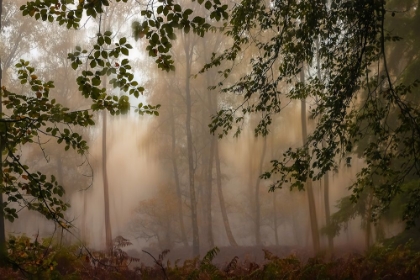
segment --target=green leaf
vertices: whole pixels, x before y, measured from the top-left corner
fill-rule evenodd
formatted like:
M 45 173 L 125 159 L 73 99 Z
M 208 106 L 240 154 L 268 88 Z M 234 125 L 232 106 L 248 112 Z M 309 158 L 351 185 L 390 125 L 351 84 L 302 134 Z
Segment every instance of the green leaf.
M 126 48 L 121 48 L 121 53 L 127 56 L 129 55 L 129 50 Z
M 177 12 L 181 12 L 182 10 L 181 6 L 179 4 L 175 4 L 177 5 L 174 5 L 174 11 Z
M 102 36 L 98 37 L 98 41 L 97 39 L 98 45 L 102 46 L 104 43 L 105 42 L 104 37 L 103 38 Z
M 119 43 L 120 45 L 124 45 L 125 44 L 127 40 L 126 37 L 122 37 L 121 39 L 120 37 Z
M 212 3 L 210 1 L 206 1 L 205 6 L 205 7 L 208 11 L 212 6 Z

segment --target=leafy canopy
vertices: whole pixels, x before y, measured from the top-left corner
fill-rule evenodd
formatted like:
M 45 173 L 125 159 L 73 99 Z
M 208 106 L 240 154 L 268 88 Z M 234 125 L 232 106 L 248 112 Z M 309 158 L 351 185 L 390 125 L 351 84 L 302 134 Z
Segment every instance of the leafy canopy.
M 387 10 L 386 2 L 366 0 L 356 1 L 286 1 L 282 0 L 266 1 L 245 0 L 232 7 L 225 33 L 233 42 L 223 53 L 214 55 L 212 62 L 204 66 L 203 71 L 231 60 L 233 64 L 221 72 L 227 77 L 234 72 L 235 62 L 239 59 L 247 59 L 251 69 L 234 84 L 221 84 L 220 91 L 243 95 L 244 103 L 238 107 L 221 110 L 214 117 L 210 126 L 213 132 L 220 130 L 219 136 L 226 135 L 236 124 L 244 122 L 246 114 L 257 113 L 263 116 L 255 129 L 255 135 L 267 135 L 273 114 L 279 113 L 288 100 L 311 98 L 317 103 L 311 109 L 311 117 L 317 122 L 314 130 L 302 147 L 286 150 L 281 159 L 272 161 L 272 169 L 261 177 L 268 178 L 276 174 L 279 179 L 271 186 L 271 190 L 287 185 L 303 189 L 306 179 L 318 180 L 328 171 L 334 169 L 342 158 L 347 158 L 355 152 L 364 157 L 366 164 L 358 174 L 356 182 L 350 187 L 353 191 L 352 201 L 356 201 L 365 188 L 371 188 L 378 202 L 374 207 L 374 216 L 385 210 L 398 193 L 402 192 L 402 182 L 420 176 L 419 164 L 420 132 L 418 124 L 420 114 L 415 96 L 418 92 L 419 77 L 410 80 L 404 79 L 406 72 L 388 62 L 390 54 L 401 40 L 412 40 L 392 33 L 396 12 Z M 418 210 L 420 187 L 410 190 L 403 218 L 410 226 L 420 214 Z M 405 12 L 397 13 L 408 21 L 418 22 L 420 13 L 412 6 Z M 242 52 L 250 46 L 257 47 L 259 54 L 250 58 L 242 58 Z M 299 78 L 302 70 L 305 77 L 305 83 Z M 399 53 L 399 58 L 403 59 L 405 53 Z M 403 66 L 410 66 L 410 60 Z
M 42 143 L 38 140 L 41 135 L 57 139 L 57 143 L 65 143 L 65 151 L 71 148 L 84 155 L 88 148 L 86 141 L 71 128 L 94 125 L 92 111 L 106 110 L 113 114 L 125 114 L 131 107 L 128 95 L 115 96 L 109 93 L 103 82 L 105 77 L 110 77 L 109 84 L 124 93 L 138 97 L 145 91 L 135 80 L 130 61 L 127 57 L 132 47 L 125 36 L 114 42 L 112 30 L 103 31 L 99 28 L 96 39 L 89 50 L 76 46 L 74 51 L 68 54 L 73 70 L 84 67 L 76 81 L 81 94 L 90 101 L 91 109 L 74 112 L 49 98 L 49 91 L 55 87 L 52 81 L 44 82 L 37 77 L 35 70 L 27 61 L 22 60 L 16 65 L 21 85 L 29 85 L 31 90 L 22 94 L 12 93 L 3 86 L 1 94 L 7 110 L 0 118 L 0 131 L 2 135 L 1 150 L 6 157 L 3 164 L 3 180 L 0 191 L 7 195 L 7 201 L 3 202 L 2 208 L 6 218 L 11 221 L 18 217 L 16 205 L 40 212 L 47 218 L 55 221 L 64 227 L 70 226 L 64 219 L 64 211 L 70 206 L 61 199 L 64 193 L 64 188 L 58 184 L 54 175 L 50 178 L 38 171 L 33 171 L 21 161 L 19 153 L 22 146 L 28 143 L 37 143 L 43 150 Z M 133 23 L 133 30 L 138 38 L 145 36 L 148 40 L 147 50 L 150 56 L 155 57 L 157 66 L 166 71 L 174 70 L 173 61 L 169 53 L 171 46 L 170 41 L 176 39 L 174 29 L 180 29 L 187 33 L 191 30 L 202 37 L 211 26 L 201 16 L 192 18 L 193 10 L 184 9 L 173 1 L 151 1 L 151 2 L 140 13 L 146 19 L 141 25 Z M 110 2 L 106 0 L 84 1 L 60 0 L 29 1 L 20 8 L 24 16 L 29 16 L 35 19 L 63 25 L 68 29 L 79 29 L 82 17 L 86 16 L 96 19 L 101 17 Z M 220 1 L 208 2 L 204 3 L 207 10 L 212 10 L 210 17 L 219 20 L 227 17 L 227 5 L 221 5 Z M 136 110 L 139 114 L 149 114 L 158 115 L 159 105 L 138 103 Z M 127 0 L 116 0 L 116 2 L 127 2 Z

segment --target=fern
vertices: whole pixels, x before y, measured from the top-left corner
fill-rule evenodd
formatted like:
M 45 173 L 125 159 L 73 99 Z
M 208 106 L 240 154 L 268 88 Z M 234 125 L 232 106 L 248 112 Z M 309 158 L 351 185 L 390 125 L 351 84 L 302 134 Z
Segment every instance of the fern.
M 264 253 L 264 258 L 267 260 L 271 261 L 278 260 L 278 257 L 276 256 L 271 252 L 266 249 L 262 249 Z
M 235 256 L 228 264 L 224 270 L 225 273 L 230 274 L 236 269 L 238 260 L 240 258 L 237 256 Z

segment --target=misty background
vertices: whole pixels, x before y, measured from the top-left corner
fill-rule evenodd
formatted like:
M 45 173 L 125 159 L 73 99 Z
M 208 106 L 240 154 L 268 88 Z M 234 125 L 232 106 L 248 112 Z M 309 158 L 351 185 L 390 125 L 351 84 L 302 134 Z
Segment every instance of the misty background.
M 130 97 L 132 103 L 160 104 L 159 116 L 139 116 L 131 112 L 125 115 L 111 117 L 104 112 L 96 113 L 96 127 L 79 131 L 88 142 L 90 154 L 83 156 L 68 152 L 48 138 L 39 140 L 45 144 L 42 151 L 35 143 L 21 148 L 22 160 L 46 174 L 55 174 L 59 182 L 66 189 L 65 200 L 72 205 L 65 216 L 74 226 L 70 232 L 63 231 L 37 213 L 22 209 L 15 223 L 6 222 L 6 234 L 25 234 L 29 236 L 54 236 L 65 242 L 82 241 L 90 248 L 104 249 L 111 238 L 122 236 L 134 243 L 129 249 L 140 251 L 145 247 L 158 251 L 192 247 L 195 241 L 199 245 L 198 252 L 202 254 L 214 247 L 287 247 L 289 253 L 299 250 L 313 250 L 307 192 L 285 188 L 269 192 L 269 186 L 277 177 L 265 181 L 258 176 L 271 169 L 271 160 L 280 158 L 285 150 L 302 145 L 302 129 L 304 125 L 310 133 L 315 121 L 307 114 L 306 123 L 301 121 L 302 105 L 300 101 L 283 99 L 282 112 L 275 117 L 267 137 L 256 137 L 254 129 L 260 119 L 258 115 L 248 115 L 241 126 L 242 132 L 236 137 L 231 133 L 221 139 L 210 133 L 209 124 L 213 115 L 221 108 L 234 108 L 244 100 L 240 89 L 233 95 L 208 89 L 222 82 L 228 84 L 248 71 L 250 66 L 240 62 L 236 66 L 237 73 L 226 78 L 216 68 L 198 75 L 202 66 L 210 61 L 213 52 L 221 52 L 230 41 L 220 33 L 208 33 L 203 39 L 191 34 L 178 34 L 171 53 L 175 60 L 176 71 L 167 73 L 157 69 L 152 58 L 148 57 L 140 34 L 132 34 L 131 23 L 142 21 L 137 2 L 122 5 L 111 3 L 101 21 L 103 30 L 112 30 L 118 37 L 128 36 L 134 48 L 130 57 L 136 77 L 146 89 L 144 95 L 137 99 Z M 20 16 L 19 7 L 26 1 L 18 0 L 4 0 L 0 49 L 3 73 L 3 85 L 16 92 L 23 91 L 13 67 L 22 58 L 30 60 L 45 79 L 56 81 L 52 96 L 64 105 L 81 110 L 89 108 L 74 82 L 79 72 L 72 69 L 67 55 L 76 45 L 84 46 L 96 38 L 97 23 L 86 19 L 80 31 L 67 30 L 55 24 L 38 22 L 34 24 L 34 19 Z M 354 181 L 357 173 L 364 165 L 364 160 L 355 154 L 349 154 L 349 160 L 342 160 L 333 173 L 312 184 L 318 228 L 322 229 L 326 224 L 327 216 L 338 211 L 337 205 L 342 198 L 350 194 L 348 188 Z M 392 236 L 400 232 L 405 226 L 397 222 L 372 224 L 366 221 L 366 216 L 356 215 L 347 221 L 333 241 L 336 252 L 351 250 L 362 251 L 379 239 Z M 328 249 L 330 239 L 321 229 L 320 242 L 321 248 Z M 253 57 L 259 50 L 250 48 L 242 53 L 243 57 Z M 316 104 L 316 100 L 307 99 L 306 111 Z M 104 188 L 108 189 L 108 203 L 104 198 Z M 116 96 L 121 93 L 109 86 Z M 307 75 L 316 75 L 312 68 Z

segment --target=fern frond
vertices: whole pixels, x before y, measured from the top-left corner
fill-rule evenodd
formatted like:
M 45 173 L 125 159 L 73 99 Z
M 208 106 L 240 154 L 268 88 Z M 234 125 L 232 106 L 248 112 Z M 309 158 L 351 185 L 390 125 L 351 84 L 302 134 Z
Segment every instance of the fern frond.
M 167 249 L 163 251 L 162 251 L 160 255 L 159 253 L 159 261 L 162 262 L 164 258 L 164 257 L 171 251 Z
M 240 258 L 237 256 L 235 256 L 229 263 L 224 270 L 225 273 L 230 273 L 232 271 L 236 269 L 238 260 Z
M 216 256 L 219 252 L 220 250 L 218 247 L 214 247 L 214 248 L 208 251 L 204 257 L 202 261 L 202 263 L 211 263 L 212 261 Z
M 266 249 L 262 249 L 264 253 L 264 258 L 267 260 L 274 261 L 272 260 L 276 260 L 279 258 L 276 256 L 271 252 Z

